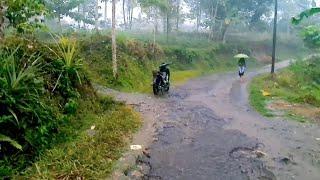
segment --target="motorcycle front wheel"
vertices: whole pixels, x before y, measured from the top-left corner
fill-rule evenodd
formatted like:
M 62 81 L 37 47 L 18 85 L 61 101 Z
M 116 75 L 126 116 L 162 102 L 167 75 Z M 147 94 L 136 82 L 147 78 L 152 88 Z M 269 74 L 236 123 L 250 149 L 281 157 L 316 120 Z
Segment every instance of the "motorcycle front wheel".
M 153 84 L 153 91 L 154 95 L 159 95 L 159 89 L 157 84 Z

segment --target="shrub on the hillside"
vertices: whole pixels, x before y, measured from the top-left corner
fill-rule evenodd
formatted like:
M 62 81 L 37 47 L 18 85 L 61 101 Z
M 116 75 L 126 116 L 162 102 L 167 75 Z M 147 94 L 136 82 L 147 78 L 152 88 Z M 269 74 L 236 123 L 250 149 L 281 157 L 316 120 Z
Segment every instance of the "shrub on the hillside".
M 308 26 L 304 28 L 301 33 L 303 38 L 304 43 L 310 48 L 319 48 L 320 46 L 320 28 L 317 26 Z
M 307 61 L 298 61 L 291 65 L 289 69 L 292 74 L 288 81 L 290 81 L 290 83 L 283 84 L 283 86 L 287 86 L 290 88 L 294 88 L 296 92 L 297 97 L 295 97 L 297 101 L 301 101 L 307 103 L 317 106 L 320 106 L 320 79 L 319 81 L 320 73 L 320 58 L 316 57 L 318 58 L 313 58 Z
M 52 132 L 56 131 L 57 121 L 50 107 L 49 107 L 41 100 L 41 96 L 44 95 L 45 91 L 43 87 L 43 80 L 39 75 L 39 68 L 40 64 L 38 56 L 28 58 L 26 59 L 17 55 L 18 49 L 12 52 L 8 52 L 2 51 L 0 58 L 0 118 L 1 134 L 5 135 L 18 142 L 23 147 L 22 151 L 35 151 L 43 147 L 47 146 L 53 137 L 51 136 Z M 16 151 L 9 143 L 1 142 L 1 153 L 8 155 L 13 155 Z
M 132 56 L 137 58 L 138 60 L 142 60 L 146 59 L 147 55 L 147 52 L 142 43 L 134 40 L 128 40 L 126 44 L 126 46 L 128 54 L 132 55 Z
M 76 90 L 76 86 L 81 85 L 81 67 L 82 65 L 81 60 L 78 56 L 78 51 L 77 40 L 63 37 L 59 37 L 56 41 L 57 47 L 53 49 L 49 49 L 55 54 L 57 59 L 53 60 L 52 64 L 54 72 L 55 72 L 57 77 L 54 88 L 52 89 L 53 93 L 58 87 L 60 93 L 65 99 L 77 97 L 79 96 Z
M 95 95 L 89 81 L 84 75 L 80 59 L 77 53 L 78 51 L 77 42 L 72 39 L 59 39 L 56 44 L 52 43 L 41 43 L 35 40 L 25 39 L 18 37 L 9 37 L 0 46 L 0 128 L 2 129 L 0 135 L 0 176 L 10 174 L 13 169 L 24 169 L 36 156 L 40 152 L 49 147 L 60 139 L 59 130 L 59 125 L 62 125 L 62 119 L 67 121 L 69 117 L 62 114 L 75 115 L 78 107 L 78 103 L 77 99 L 82 95 L 86 97 Z M 20 147 L 21 144 L 22 150 L 18 150 Z
M 199 54 L 192 50 L 191 50 L 184 48 L 176 48 L 172 47 L 174 48 L 169 48 L 165 49 L 165 54 L 170 57 L 170 59 L 176 60 L 178 62 L 182 64 L 192 64 L 193 62 L 199 58 Z

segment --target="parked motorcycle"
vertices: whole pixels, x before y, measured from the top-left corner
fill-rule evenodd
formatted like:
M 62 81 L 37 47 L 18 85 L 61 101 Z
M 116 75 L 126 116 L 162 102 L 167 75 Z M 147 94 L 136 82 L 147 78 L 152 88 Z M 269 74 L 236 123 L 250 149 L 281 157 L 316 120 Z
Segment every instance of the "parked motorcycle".
M 168 67 L 169 65 L 169 63 L 164 63 L 159 66 L 159 71 L 153 71 L 153 91 L 154 95 L 162 95 L 168 92 L 170 88 L 170 71 Z

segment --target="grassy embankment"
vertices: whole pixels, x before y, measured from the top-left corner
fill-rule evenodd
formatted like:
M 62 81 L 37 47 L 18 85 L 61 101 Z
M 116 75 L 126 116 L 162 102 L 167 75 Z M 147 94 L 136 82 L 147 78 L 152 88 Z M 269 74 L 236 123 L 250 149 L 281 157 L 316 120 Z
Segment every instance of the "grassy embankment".
M 273 116 L 277 113 L 274 111 L 282 111 L 286 117 L 287 115 L 292 119 L 302 122 L 310 120 L 317 121 L 320 114 L 320 86 L 319 77 L 320 73 L 319 58 L 313 58 L 306 61 L 298 61 L 292 64 L 287 68 L 279 72 L 272 78 L 269 74 L 256 77 L 252 82 L 250 86 L 250 102 L 253 107 L 264 116 Z M 262 90 L 271 94 L 269 96 L 264 96 Z
M 83 39 L 83 48 L 82 55 L 85 60 L 84 62 L 89 72 L 89 77 L 95 82 L 116 89 L 130 92 L 134 91 L 151 93 L 151 89 L 150 85 L 152 81 L 152 71 L 157 69 L 158 65 L 164 62 L 171 62 L 172 77 L 172 81 L 174 85 L 182 84 L 189 79 L 206 74 L 237 69 L 237 63 L 233 56 L 238 50 L 250 53 L 252 49 L 244 44 L 223 44 L 210 41 L 202 35 L 192 34 L 178 34 L 169 38 L 168 43 L 164 35 L 158 35 L 156 39 L 157 44 L 153 45 L 152 35 L 131 34 L 121 33 L 118 36 L 118 48 L 119 78 L 116 80 L 112 78 L 110 37 L 106 35 L 98 35 Z M 256 61 L 250 61 L 248 66 L 253 67 L 263 64 Z
M 67 137 L 64 137 L 65 142 L 58 143 L 53 147 L 41 153 L 33 165 L 21 174 L 14 176 L 14 179 L 70 179 L 85 178 L 104 179 L 112 172 L 114 163 L 119 159 L 126 148 L 132 134 L 139 129 L 141 123 L 139 115 L 129 108 L 120 103 L 118 103 L 106 97 L 98 99 L 79 101 L 79 109 L 76 115 L 66 124 L 60 127 L 60 131 Z
M 115 163 L 126 148 L 131 136 L 141 125 L 141 118 L 131 109 L 109 97 L 102 97 L 96 94 L 87 75 L 88 73 L 82 64 L 79 52 L 80 48 L 76 39 L 64 38 L 58 38 L 56 43 L 42 43 L 30 37 L 7 37 L 0 47 L 0 120 L 1 136 L 0 141 L 1 147 L 0 152 L 0 177 L 16 179 L 63 179 L 104 178 L 108 176 L 112 170 Z

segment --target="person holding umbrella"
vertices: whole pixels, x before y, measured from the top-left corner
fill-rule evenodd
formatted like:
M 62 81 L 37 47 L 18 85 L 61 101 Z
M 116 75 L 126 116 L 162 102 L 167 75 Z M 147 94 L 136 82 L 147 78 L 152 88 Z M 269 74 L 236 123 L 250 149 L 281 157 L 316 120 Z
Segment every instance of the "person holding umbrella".
M 241 82 L 243 81 L 242 77 L 244 76 L 246 69 L 246 63 L 245 59 L 248 59 L 249 57 L 248 55 L 244 54 L 236 54 L 238 55 L 234 56 L 236 59 L 240 59 L 238 60 L 239 72 L 240 73 L 238 73 L 240 77 Z

